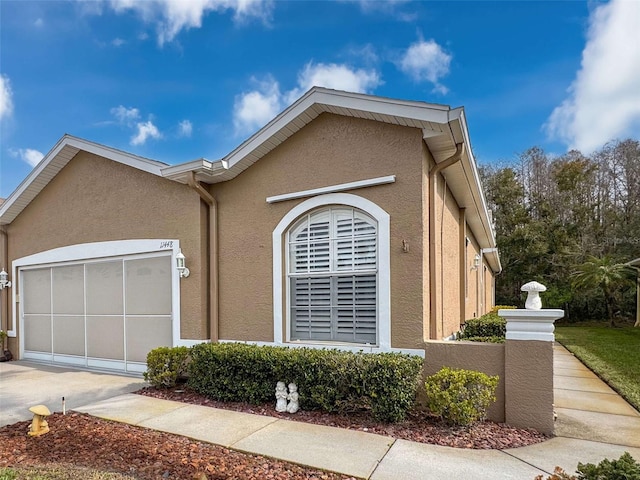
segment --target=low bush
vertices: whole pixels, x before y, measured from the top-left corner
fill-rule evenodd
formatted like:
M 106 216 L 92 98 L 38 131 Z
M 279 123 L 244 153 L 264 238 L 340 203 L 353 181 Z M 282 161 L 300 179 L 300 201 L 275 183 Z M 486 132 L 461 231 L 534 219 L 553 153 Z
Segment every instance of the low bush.
M 298 387 L 300 407 L 304 409 L 343 413 L 362 408 L 370 409 L 373 417 L 380 421 L 393 422 L 401 421 L 414 404 L 422 366 L 422 358 L 394 353 L 368 354 L 329 350 L 277 347 L 226 343 L 222 344 L 201 344 L 192 348 L 188 385 L 196 391 L 213 399 L 224 401 L 241 401 L 257 404 L 273 402 L 276 382 L 295 383 Z
M 465 338 L 460 337 L 458 340 L 470 341 L 475 342 L 498 343 L 505 343 L 505 336 L 474 336 L 472 337 L 463 337 Z
M 493 307 L 492 307 L 489 313 L 492 313 L 497 314 L 498 311 L 502 309 L 509 310 L 515 309 L 519 308 L 517 306 L 497 305 Z
M 495 393 L 499 380 L 499 376 L 490 376 L 481 372 L 443 367 L 439 372 L 426 378 L 425 386 L 427 398 L 427 406 L 432 413 L 442 418 L 449 423 L 456 425 L 469 425 L 486 417 L 486 411 L 490 404 L 496 400 Z
M 499 337 L 504 338 L 506 333 L 506 320 L 498 316 L 497 313 L 489 313 L 477 318 L 467 320 L 463 330 L 457 339 L 466 340 L 476 337 Z
M 626 451 L 618 460 L 612 460 L 604 459 L 597 465 L 589 463 L 587 464 L 578 463 L 577 476 L 569 474 L 559 467 L 555 468 L 553 475 L 548 476 L 546 480 L 640 480 L 640 464 Z M 538 475 L 534 480 L 543 480 L 543 475 Z
M 147 356 L 147 369 L 143 375 L 145 380 L 149 382 L 152 386 L 159 388 L 171 388 L 175 386 L 179 379 L 186 377 L 189 360 L 189 347 L 161 347 L 151 350 Z

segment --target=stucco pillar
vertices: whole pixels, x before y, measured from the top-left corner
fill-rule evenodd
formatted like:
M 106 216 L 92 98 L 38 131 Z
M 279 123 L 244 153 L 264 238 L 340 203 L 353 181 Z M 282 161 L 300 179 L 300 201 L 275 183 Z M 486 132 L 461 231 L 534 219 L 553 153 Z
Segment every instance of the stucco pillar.
M 512 310 L 500 309 L 497 314 L 506 319 L 505 366 L 505 422 L 516 427 L 533 428 L 545 434 L 554 434 L 553 392 L 553 363 L 554 321 L 564 316 L 564 310 L 546 309 L 534 310 L 522 309 Z

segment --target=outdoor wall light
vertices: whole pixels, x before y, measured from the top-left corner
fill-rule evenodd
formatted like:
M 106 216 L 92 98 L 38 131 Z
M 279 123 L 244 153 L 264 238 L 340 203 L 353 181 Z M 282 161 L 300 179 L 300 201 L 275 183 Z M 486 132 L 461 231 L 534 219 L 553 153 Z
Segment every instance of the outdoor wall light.
M 185 278 L 189 276 L 190 272 L 188 268 L 185 265 L 185 257 L 179 249 L 176 257 L 177 269 L 181 278 Z
M 7 272 L 3 269 L 0 273 L 0 290 L 4 289 L 5 288 L 11 287 L 12 283 L 8 280 L 8 276 Z
M 481 258 L 479 254 L 476 254 L 474 258 L 472 270 L 477 270 L 480 265 Z

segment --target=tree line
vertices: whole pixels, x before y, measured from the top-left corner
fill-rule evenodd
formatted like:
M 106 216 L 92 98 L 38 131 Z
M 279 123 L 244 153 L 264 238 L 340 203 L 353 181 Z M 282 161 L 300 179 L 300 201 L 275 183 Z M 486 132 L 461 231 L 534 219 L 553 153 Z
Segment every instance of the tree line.
M 630 318 L 635 316 L 634 271 L 621 265 L 640 256 L 640 141 L 628 139 L 609 143 L 589 156 L 574 150 L 560 156 L 551 155 L 538 147 L 533 147 L 518 155 L 514 162 L 506 166 L 483 166 L 479 168 L 488 204 L 493 213 L 495 230 L 503 271 L 496 279 L 496 304 L 522 305 L 521 285 L 535 279 L 549 288 L 544 296 L 545 308 L 563 308 L 569 321 L 619 317 Z M 594 278 L 617 267 L 620 278 L 605 292 Z

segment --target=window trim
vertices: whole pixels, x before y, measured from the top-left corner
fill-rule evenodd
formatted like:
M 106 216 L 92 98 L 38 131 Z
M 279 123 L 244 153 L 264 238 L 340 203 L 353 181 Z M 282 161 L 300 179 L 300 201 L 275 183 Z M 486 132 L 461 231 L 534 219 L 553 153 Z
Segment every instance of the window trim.
M 324 206 L 339 205 L 355 208 L 361 210 L 369 215 L 378 222 L 378 325 L 378 346 L 374 347 L 363 344 L 363 347 L 371 348 L 375 351 L 391 351 L 391 313 L 390 290 L 390 217 L 388 213 L 376 204 L 362 197 L 353 194 L 331 193 L 310 198 L 293 207 L 281 220 L 273 231 L 273 298 L 274 344 L 279 345 L 290 344 L 290 322 L 284 312 L 289 308 L 289 301 L 286 295 L 287 276 L 285 259 L 286 251 L 286 233 L 296 220 L 302 215 L 310 211 Z M 308 346 L 341 347 L 347 345 L 333 342 L 319 342 L 294 341 L 294 343 Z M 354 343 L 351 347 L 359 345 Z

